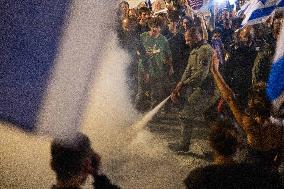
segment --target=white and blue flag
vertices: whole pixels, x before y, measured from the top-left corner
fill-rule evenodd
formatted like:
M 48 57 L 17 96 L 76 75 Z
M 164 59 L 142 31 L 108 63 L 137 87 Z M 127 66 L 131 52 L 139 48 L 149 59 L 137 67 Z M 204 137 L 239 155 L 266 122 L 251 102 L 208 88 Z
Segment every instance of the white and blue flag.
M 107 24 L 115 11 L 104 11 L 104 7 L 108 4 L 108 9 L 115 9 L 116 5 L 112 0 L 89 0 L 81 1 L 59 0 L 44 1 L 40 0 L 36 1 L 32 0 L 3 0 L 0 4 L 0 23 L 1 27 L 0 48 L 0 119 L 18 126 L 26 131 L 41 132 L 61 135 L 65 135 L 66 130 L 72 132 L 79 128 L 81 116 L 94 67 L 99 61 L 101 52 L 109 34 L 109 25 Z M 53 132 L 56 126 L 56 133 Z
M 267 95 L 268 97 L 272 103 L 274 110 L 274 111 L 278 111 L 281 106 L 283 106 L 284 102 L 284 26 L 283 24 L 279 39 L 278 40 L 277 47 L 275 55 L 274 62 L 272 66 L 267 85 Z
M 248 1 L 243 5 L 242 5 L 241 9 L 237 12 L 237 16 L 240 17 L 242 14 L 247 15 L 249 10 L 253 10 L 254 9 L 253 5 L 254 6 L 260 1 L 258 0 L 250 0 L 252 1 Z
M 145 0 L 145 2 L 146 6 L 150 9 L 152 9 L 152 4 L 151 0 Z
M 242 22 L 242 26 L 248 25 L 252 25 L 264 22 L 273 14 L 275 10 L 279 9 L 283 9 L 283 6 L 284 0 L 251 0 L 251 1 L 245 4 L 241 9 L 239 13 L 239 15 L 243 13 L 245 16 L 244 20 Z

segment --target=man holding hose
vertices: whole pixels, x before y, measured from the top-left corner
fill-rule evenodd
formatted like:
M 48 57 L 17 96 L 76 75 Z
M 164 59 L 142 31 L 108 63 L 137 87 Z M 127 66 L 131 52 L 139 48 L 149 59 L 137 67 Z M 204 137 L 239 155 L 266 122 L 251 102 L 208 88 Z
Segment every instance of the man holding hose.
M 211 106 L 215 104 L 218 98 L 218 94 L 215 90 L 213 79 L 210 74 L 210 65 L 212 57 L 213 50 L 209 44 L 203 39 L 202 34 L 202 29 L 199 27 L 193 27 L 185 32 L 185 39 L 187 44 L 189 44 L 192 50 L 189 56 L 188 63 L 186 68 L 181 79 L 177 84 L 174 90 L 172 91 L 171 98 L 173 102 L 176 102 L 182 88 L 186 87 L 188 92 L 187 102 L 185 104 L 183 108 L 179 113 L 179 121 L 182 128 L 182 139 L 180 143 L 176 144 L 170 144 L 169 148 L 176 152 L 188 152 L 189 150 L 190 140 L 193 126 L 199 125 L 198 126 L 206 124 L 206 120 L 204 119 L 204 115 Z

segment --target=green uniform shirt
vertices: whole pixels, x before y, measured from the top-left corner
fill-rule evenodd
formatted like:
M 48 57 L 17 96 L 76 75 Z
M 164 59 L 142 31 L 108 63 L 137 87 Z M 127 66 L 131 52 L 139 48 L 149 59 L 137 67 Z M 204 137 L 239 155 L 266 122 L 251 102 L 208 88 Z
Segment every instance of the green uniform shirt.
M 209 74 L 210 70 L 210 66 L 212 57 L 213 51 L 212 47 L 208 44 L 204 43 L 206 44 L 203 44 L 198 48 L 193 49 L 190 54 L 187 66 L 182 77 L 181 81 L 184 85 L 188 85 L 194 88 L 201 87 L 201 86 Z
M 188 102 L 185 105 L 183 109 L 180 113 L 180 117 L 183 119 L 199 120 L 203 120 L 204 113 L 216 102 L 219 97 L 219 91 L 215 88 L 213 78 L 210 72 L 210 66 L 212 58 L 213 51 L 212 47 L 208 44 L 205 43 L 200 46 L 192 50 L 189 57 L 187 66 L 182 77 L 181 81 L 184 85 L 188 85 L 192 89 L 191 92 L 187 98 Z

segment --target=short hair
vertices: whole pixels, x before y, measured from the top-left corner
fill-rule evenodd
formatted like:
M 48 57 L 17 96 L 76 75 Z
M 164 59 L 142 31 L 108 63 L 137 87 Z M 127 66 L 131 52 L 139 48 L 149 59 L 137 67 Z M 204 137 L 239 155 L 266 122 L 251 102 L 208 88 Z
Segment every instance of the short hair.
M 274 15 L 273 19 L 279 19 L 284 18 L 284 12 L 282 11 L 276 11 Z
M 185 16 L 181 19 L 183 20 L 187 20 L 188 24 L 187 23 L 188 27 L 193 27 L 194 23 L 193 25 L 193 19 L 192 18 L 188 16 Z
M 162 26 L 162 22 L 160 18 L 158 17 L 153 17 L 149 20 L 148 25 L 150 27 L 161 27 Z
M 212 35 L 213 34 L 217 33 L 222 34 L 222 32 L 221 28 L 217 27 L 212 31 Z
M 232 27 L 233 25 L 236 29 L 237 28 L 241 27 L 242 19 L 239 17 L 235 18 L 232 20 Z
M 123 4 L 127 5 L 129 8 L 129 3 L 127 1 L 123 1 L 119 3 L 119 7 Z
M 257 83 L 256 83 L 250 88 L 248 96 L 249 98 L 249 102 L 251 102 L 248 108 L 248 113 L 252 116 L 258 115 L 262 117 L 263 118 L 269 118 L 271 114 L 270 115 L 271 108 L 271 104 L 269 101 L 267 96 L 266 95 L 266 83 L 264 82 L 259 82 Z
M 168 19 L 174 22 L 178 22 L 179 20 L 179 15 L 178 11 L 174 10 L 175 11 L 169 11 L 168 14 Z
M 83 160 L 90 156 L 91 152 L 92 152 L 91 145 L 89 138 L 85 135 L 81 133 L 77 133 L 75 137 L 71 139 L 73 141 L 61 139 L 55 139 L 52 141 L 51 148 L 52 168 L 55 172 L 58 180 L 65 181 L 67 181 L 73 177 L 79 174 L 82 170 Z
M 185 32 L 188 32 L 189 35 L 192 36 L 200 34 L 202 34 L 202 28 L 197 26 L 195 26 L 190 28 Z
M 274 26 L 275 21 L 279 19 L 283 19 L 284 17 L 284 15 L 283 11 L 276 11 L 273 17 L 272 25 L 273 24 Z
M 232 124 L 228 121 L 217 121 L 211 126 L 210 137 L 209 136 L 210 145 L 214 151 L 218 153 L 219 155 L 226 156 L 226 157 L 234 155 L 236 152 L 238 144 L 238 141 L 236 137 L 233 133 L 233 128 Z
M 228 24 L 232 24 L 232 21 L 230 19 L 226 19 L 222 22 L 225 22 L 223 23 L 227 25 Z
M 150 14 L 150 9 L 147 7 L 142 7 L 138 9 L 138 14 L 140 15 L 144 12 L 145 12 L 149 14 Z
M 196 15 L 194 15 L 193 22 L 194 26 L 200 27 L 201 25 L 201 19 L 203 18 L 201 18 Z

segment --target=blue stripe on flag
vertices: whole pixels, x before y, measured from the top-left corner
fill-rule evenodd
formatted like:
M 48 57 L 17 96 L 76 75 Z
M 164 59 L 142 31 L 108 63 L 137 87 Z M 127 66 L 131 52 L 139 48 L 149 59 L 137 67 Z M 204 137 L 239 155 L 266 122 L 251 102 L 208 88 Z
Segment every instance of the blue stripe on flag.
M 273 64 L 271 70 L 267 86 L 267 94 L 270 100 L 273 101 L 279 97 L 284 91 L 284 56 L 282 56 L 278 61 Z
M 0 56 L 0 119 L 11 122 L 20 126 L 26 130 L 34 130 L 34 127 L 45 90 L 45 87 L 53 66 L 61 34 L 65 16 L 68 10 L 71 1 L 67 0 L 37 1 L 29 0 L 3 0 L 0 4 L 1 30 L 0 47 L 1 45 Z
M 281 0 L 278 4 L 277 8 L 278 7 L 279 8 L 283 8 L 284 6 L 284 0 Z
M 252 12 L 251 17 L 250 15 L 249 21 L 256 19 L 257 19 L 268 16 L 274 11 L 275 7 L 276 6 L 270 6 L 272 7 L 261 8 L 263 9 L 258 9 Z

